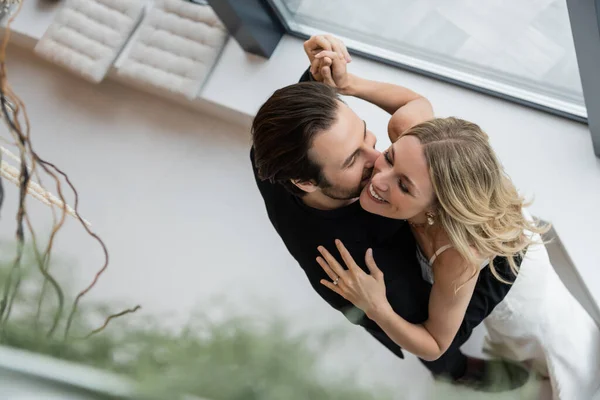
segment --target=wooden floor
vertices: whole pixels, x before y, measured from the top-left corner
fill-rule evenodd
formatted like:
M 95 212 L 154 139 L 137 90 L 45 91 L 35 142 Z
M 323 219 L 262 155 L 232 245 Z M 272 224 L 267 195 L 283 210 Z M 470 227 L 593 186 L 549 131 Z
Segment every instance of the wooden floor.
M 346 0 L 282 0 L 297 21 L 312 26 L 402 53 L 489 78 L 580 105 L 584 105 L 581 86 L 566 4 L 565 0 Z

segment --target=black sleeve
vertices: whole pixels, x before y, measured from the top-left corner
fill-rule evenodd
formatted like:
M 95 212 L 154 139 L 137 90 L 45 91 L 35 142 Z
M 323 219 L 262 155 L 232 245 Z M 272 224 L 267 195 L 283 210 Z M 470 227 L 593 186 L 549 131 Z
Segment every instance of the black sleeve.
M 299 82 L 309 82 L 316 81 L 310 72 L 310 66 L 302 75 L 300 78 Z

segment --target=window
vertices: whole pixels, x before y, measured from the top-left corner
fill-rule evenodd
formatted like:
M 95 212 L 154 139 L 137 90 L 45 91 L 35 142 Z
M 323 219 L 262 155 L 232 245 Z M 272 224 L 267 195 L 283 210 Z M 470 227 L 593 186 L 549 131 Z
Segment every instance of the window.
M 349 48 L 359 53 L 385 62 L 543 109 L 581 121 L 586 121 L 587 117 L 566 0 L 488 0 L 484 2 L 475 0 L 269 0 L 279 13 L 290 32 L 302 36 L 308 36 L 318 33 L 329 32 L 343 39 Z

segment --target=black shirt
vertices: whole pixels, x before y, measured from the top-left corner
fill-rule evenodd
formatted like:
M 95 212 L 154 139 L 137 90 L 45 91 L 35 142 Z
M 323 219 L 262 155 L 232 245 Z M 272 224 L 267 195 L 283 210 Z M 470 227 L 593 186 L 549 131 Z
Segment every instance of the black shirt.
M 305 205 L 300 198 L 288 192 L 283 186 L 259 180 L 254 163 L 254 154 L 251 150 L 251 159 L 257 184 L 265 203 L 269 218 L 290 253 L 296 260 L 304 271 L 311 285 L 320 296 L 335 309 L 345 313 L 351 321 L 363 326 L 370 332 L 377 331 L 382 335 L 384 331 L 354 308 L 352 304 L 320 283 L 322 279 L 331 280 L 315 260 L 319 255 L 317 247 L 323 245 L 344 265 L 334 243 L 335 239 L 340 239 L 344 244 L 359 266 L 368 273 L 364 260 L 367 249 L 371 247 L 378 266 L 384 274 L 388 300 L 396 312 L 411 323 L 421 323 L 427 319 L 428 299 L 431 286 L 421 278 L 421 271 L 416 259 L 415 240 L 407 224 L 397 220 L 389 219 L 364 211 L 358 201 L 344 207 L 329 211 L 318 210 Z M 355 314 L 360 316 L 356 321 Z

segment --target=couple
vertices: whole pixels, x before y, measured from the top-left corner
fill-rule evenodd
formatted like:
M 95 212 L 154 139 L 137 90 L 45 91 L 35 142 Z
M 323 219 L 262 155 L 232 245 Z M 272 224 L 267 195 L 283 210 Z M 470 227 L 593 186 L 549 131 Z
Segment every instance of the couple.
M 519 365 L 502 361 L 528 362 L 532 369 L 551 380 L 554 399 L 591 399 L 600 384 L 600 333 L 595 323 L 564 287 L 552 268 L 540 236 L 548 228 L 535 223 L 525 210 L 525 204 L 494 154 L 486 134 L 475 124 L 455 118 L 435 118 L 429 101 L 413 91 L 396 85 L 366 80 L 347 73 L 346 66 L 351 60 L 342 42 L 330 36 L 314 36 L 304 44 L 311 66 L 298 83 L 276 91 L 259 110 L 252 127 L 253 143 L 251 158 L 256 179 L 270 219 L 288 249 L 305 272 L 312 286 L 325 301 L 361 326 L 396 355 L 403 358 L 402 348 L 416 355 L 433 374 L 481 390 L 509 390 L 523 385 L 528 373 Z M 338 93 L 357 97 L 375 104 L 392 115 L 387 130 L 392 144 L 382 155 L 375 149 L 376 139 L 365 123 L 338 97 Z M 489 331 L 486 347 L 498 360 L 482 360 L 465 356 L 459 349 L 482 320 Z

